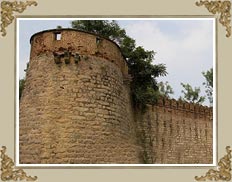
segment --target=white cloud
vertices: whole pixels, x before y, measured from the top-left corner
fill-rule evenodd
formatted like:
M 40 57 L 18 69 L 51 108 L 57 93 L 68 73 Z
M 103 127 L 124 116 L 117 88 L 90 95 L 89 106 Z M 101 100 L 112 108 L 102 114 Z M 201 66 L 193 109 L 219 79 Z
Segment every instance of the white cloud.
M 212 20 L 208 21 L 204 20 L 202 21 L 176 21 L 176 26 L 171 30 L 164 30 L 165 26 L 161 26 L 158 21 L 138 21 L 124 26 L 128 35 L 135 39 L 137 44 L 142 46 L 148 50 L 153 50 L 157 52 L 154 63 L 162 63 L 166 64 L 169 75 L 161 80 L 167 80 L 171 84 L 174 89 L 176 98 L 180 97 L 182 87 L 180 86 L 180 82 L 189 83 L 193 86 L 201 86 L 204 81 L 201 71 L 205 71 L 210 68 L 213 64 L 213 45 L 212 32 L 213 24 Z M 202 87 L 202 91 L 205 89 Z

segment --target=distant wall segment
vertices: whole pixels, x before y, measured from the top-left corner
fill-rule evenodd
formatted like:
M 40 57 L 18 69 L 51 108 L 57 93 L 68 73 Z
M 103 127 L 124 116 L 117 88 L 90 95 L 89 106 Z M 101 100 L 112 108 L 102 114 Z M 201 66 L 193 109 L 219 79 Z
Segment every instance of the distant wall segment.
M 213 163 L 213 113 L 212 108 L 201 106 L 197 104 L 191 104 L 179 101 L 160 98 L 157 104 L 152 106 L 150 105 L 144 114 L 140 110 L 136 114 L 137 131 L 140 143 L 143 149 L 141 153 L 144 157 L 144 161 L 149 163 L 168 164 L 196 164 L 200 163 L 205 164 Z

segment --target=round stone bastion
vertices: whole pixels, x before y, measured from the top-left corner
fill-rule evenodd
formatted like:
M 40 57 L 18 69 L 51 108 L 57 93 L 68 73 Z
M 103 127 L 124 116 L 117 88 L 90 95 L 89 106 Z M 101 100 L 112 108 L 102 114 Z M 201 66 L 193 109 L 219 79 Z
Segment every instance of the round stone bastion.
M 130 78 L 127 65 L 118 45 L 112 41 L 95 34 L 85 32 L 73 29 L 54 29 L 40 32 L 33 35 L 30 40 L 31 46 L 30 59 L 26 75 L 25 87 L 20 100 L 19 119 L 19 156 L 20 164 L 106 164 L 113 163 L 130 164 L 141 163 L 138 150 L 136 139 L 135 125 L 133 119 L 130 91 Z

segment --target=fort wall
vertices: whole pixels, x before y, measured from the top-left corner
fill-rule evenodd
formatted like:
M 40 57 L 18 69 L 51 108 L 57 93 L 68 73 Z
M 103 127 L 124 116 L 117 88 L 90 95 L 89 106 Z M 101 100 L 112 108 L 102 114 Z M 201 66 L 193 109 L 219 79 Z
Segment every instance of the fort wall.
M 205 164 L 212 163 L 213 149 L 213 127 L 212 108 L 201 106 L 197 104 L 191 104 L 179 101 L 160 98 L 158 101 L 157 105 L 149 106 L 144 114 L 138 110 L 136 116 L 137 130 L 143 150 L 141 152 L 145 163 L 172 164 L 196 164 L 201 163 Z
M 212 108 L 160 98 L 155 106 L 149 106 L 145 113 L 132 107 L 130 88 L 130 78 L 126 62 L 121 53 L 119 48 L 114 42 L 96 35 L 71 29 L 56 29 L 37 33 L 31 37 L 31 52 L 29 65 L 26 77 L 25 87 L 20 100 L 19 127 L 19 153 L 20 164 L 96 164 L 119 163 L 123 164 L 154 163 L 158 164 L 169 163 L 212 163 L 212 131 L 213 126 L 212 117 Z

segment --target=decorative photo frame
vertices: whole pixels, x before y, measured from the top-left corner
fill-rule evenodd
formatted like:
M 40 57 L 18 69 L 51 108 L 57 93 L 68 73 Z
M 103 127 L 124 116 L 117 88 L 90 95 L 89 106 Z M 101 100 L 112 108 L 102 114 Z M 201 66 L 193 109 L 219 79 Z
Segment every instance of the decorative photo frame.
M 231 58 L 231 53 L 228 48 L 232 46 L 231 37 L 231 24 L 230 20 L 231 14 L 231 1 L 204 1 L 194 2 L 195 1 L 186 3 L 187 9 L 192 5 L 194 10 L 190 8 L 192 13 L 199 16 L 204 15 L 209 15 L 214 14 L 218 21 L 217 27 L 218 31 L 217 33 L 218 45 L 217 44 L 218 52 L 218 92 L 218 143 L 218 156 L 220 160 L 214 169 L 209 169 L 207 173 L 207 168 L 201 169 L 188 169 L 190 174 L 186 175 L 179 174 L 184 177 L 176 180 L 194 180 L 190 176 L 200 175 L 206 173 L 204 176 L 194 178 L 198 181 L 211 180 L 216 180 L 231 181 L 231 151 L 229 145 L 231 144 L 230 137 L 224 139 L 223 134 L 230 135 L 229 131 L 231 127 L 230 123 L 224 121 L 230 114 L 229 106 L 231 99 L 227 99 L 229 92 L 229 84 L 225 84 L 229 79 L 225 79 L 225 74 L 219 71 L 224 70 L 229 73 L 229 61 Z M 10 77 L 9 81 L 12 85 L 8 85 L 4 80 L 5 77 L 1 75 L 1 81 L 4 85 L 3 94 L 4 98 L 3 101 L 6 101 L 5 97 L 9 96 L 10 104 L 4 108 L 8 111 L 0 115 L 9 120 L 0 124 L 3 126 L 0 131 L 1 135 L 1 140 L 3 146 L 1 150 L 1 173 L 0 173 L 2 181 L 14 180 L 12 181 L 23 180 L 33 181 L 37 180 L 37 177 L 28 176 L 24 171 L 24 169 L 14 167 L 14 161 L 6 153 L 6 149 L 5 144 L 10 150 L 10 156 L 14 156 L 14 113 L 14 89 L 8 90 L 14 87 L 14 65 L 14 57 L 15 43 L 9 43 L 10 40 L 15 40 L 14 27 L 13 22 L 15 17 L 14 13 L 23 13 L 30 6 L 40 4 L 40 2 L 32 1 L 28 1 L 24 2 L 20 1 L 1 1 L 1 28 L 2 36 L 0 40 L 0 49 L 3 54 L 3 58 L 8 60 L 11 63 L 5 63 L 7 67 Z M 167 169 L 149 169 L 149 173 L 146 177 L 150 179 L 150 177 L 157 178 L 161 177 L 164 172 L 168 172 Z M 97 170 L 91 171 L 94 169 L 85 169 L 85 171 L 77 171 L 78 169 L 64 169 L 65 172 L 76 172 L 80 174 L 89 173 L 93 172 L 94 175 L 98 176 Z M 159 5 L 164 8 L 156 15 L 168 15 L 172 11 L 166 11 L 164 4 L 158 2 Z M 121 171 L 123 169 L 114 169 L 114 171 L 102 180 L 107 180 Z M 41 175 L 41 180 L 47 181 L 45 174 L 48 169 L 44 169 L 39 171 Z M 11 52 L 11 56 L 7 55 L 5 52 L 7 45 L 13 45 Z M 204 6 L 208 9 L 209 13 L 205 10 L 198 12 L 197 6 Z M 131 174 L 135 174 L 138 169 L 128 169 Z M 10 143 L 5 140 L 6 132 L 10 135 L 9 139 Z M 182 173 L 184 169 L 176 168 L 177 173 Z M 36 173 L 37 169 L 28 169 L 29 172 Z M 127 177 L 128 181 L 136 178 L 133 176 Z M 177 6 L 183 2 L 177 0 L 175 3 Z M 72 178 L 78 180 L 78 176 L 72 174 Z M 224 149 L 226 145 L 226 154 L 224 157 L 220 158 L 225 153 Z M 152 16 L 157 14 L 149 12 L 148 15 Z M 60 15 L 59 10 L 53 15 Z M 39 12 L 35 14 L 30 10 L 30 15 L 35 15 Z M 80 177 L 83 179 L 91 180 L 90 178 Z M 164 177 L 164 181 L 168 181 L 168 177 Z M 41 1 L 42 6 L 47 3 Z M 93 10 L 89 15 L 96 13 Z M 144 175 L 140 172 L 137 174 L 142 176 Z M 138 13 L 134 12 L 133 15 L 139 15 Z M 74 15 L 74 9 L 71 9 L 72 13 Z M 62 178 L 56 178 L 59 182 Z M 181 16 L 180 10 L 177 15 Z M 86 15 L 82 11 L 81 15 Z M 6 74 L 3 70 L 2 75 Z M 6 105 L 2 104 L 0 106 L 3 107 Z M 120 12 L 118 16 L 123 15 Z M 186 14 L 184 10 L 182 14 Z M 41 15 L 45 15 L 44 11 Z M 222 30 L 226 29 L 226 33 Z M 10 117 L 13 121 L 9 121 Z M 55 168 L 53 172 L 57 172 Z M 38 177 L 40 180 L 40 176 L 38 173 Z M 123 174 L 124 178 L 127 174 Z M 63 176 L 63 178 L 67 178 L 67 176 Z M 120 180 L 121 176 L 117 179 Z M 12 36 L 11 39 L 8 37 Z M 99 177 L 97 180 L 102 178 Z

